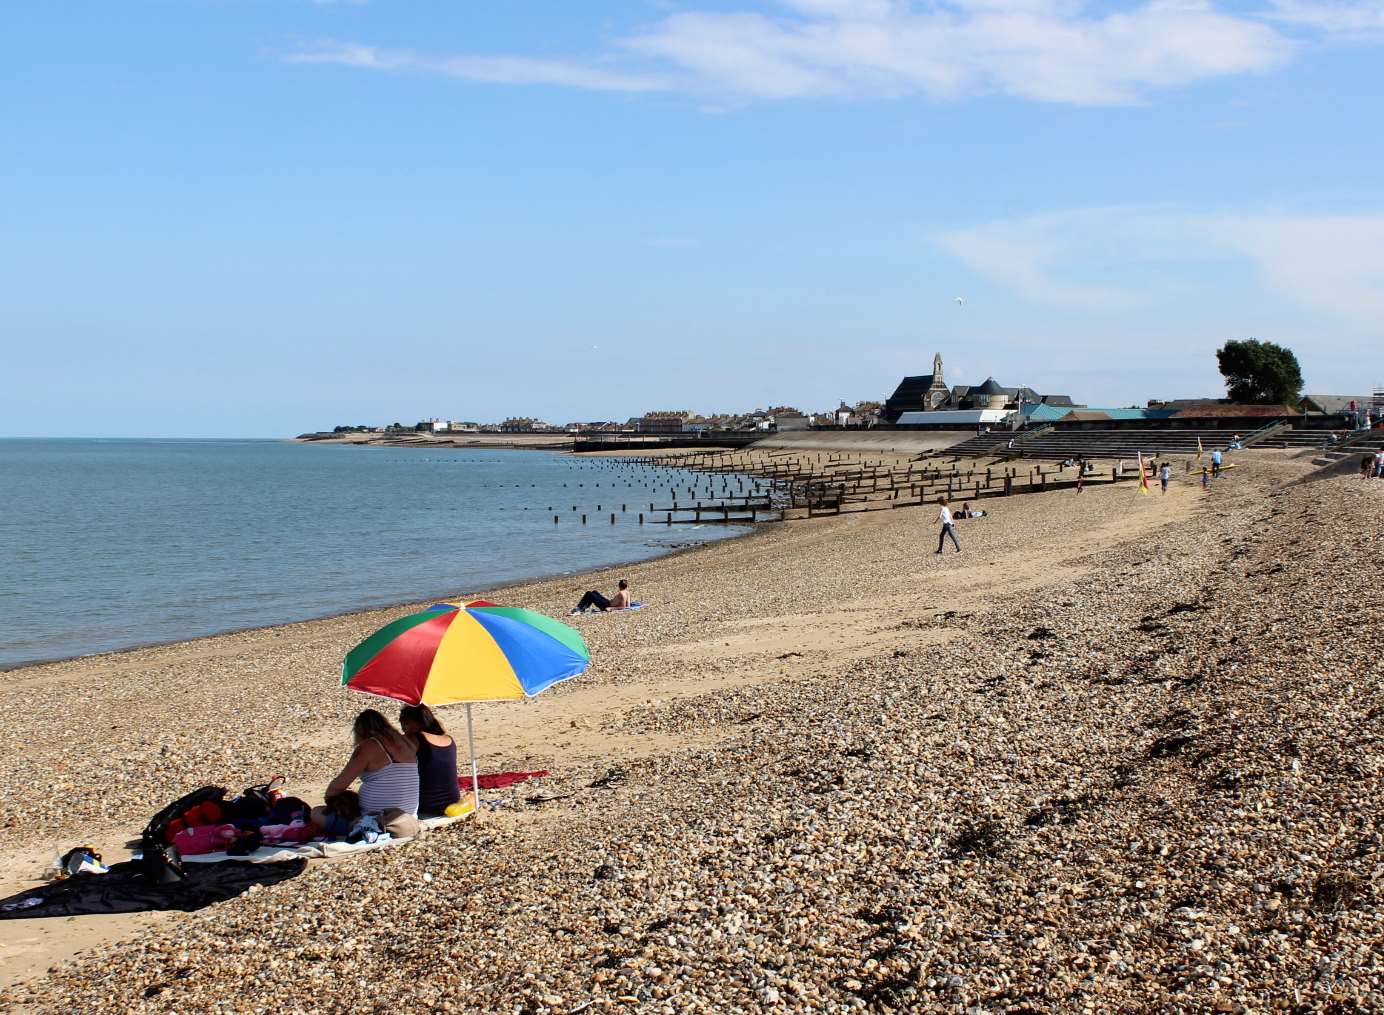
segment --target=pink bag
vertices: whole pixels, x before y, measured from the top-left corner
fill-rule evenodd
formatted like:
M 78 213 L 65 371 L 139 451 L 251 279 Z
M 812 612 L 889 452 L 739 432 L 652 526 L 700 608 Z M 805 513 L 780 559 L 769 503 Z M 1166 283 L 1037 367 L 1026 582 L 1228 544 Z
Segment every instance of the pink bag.
M 179 830 L 174 838 L 174 845 L 180 854 L 189 856 L 210 853 L 224 849 L 236 837 L 236 827 L 230 824 L 205 825 Z

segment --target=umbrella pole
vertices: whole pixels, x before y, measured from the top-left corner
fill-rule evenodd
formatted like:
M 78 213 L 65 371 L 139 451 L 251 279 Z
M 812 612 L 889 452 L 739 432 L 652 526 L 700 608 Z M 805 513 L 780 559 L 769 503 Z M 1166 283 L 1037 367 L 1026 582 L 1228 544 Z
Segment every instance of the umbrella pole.
M 466 706 L 466 716 L 471 767 L 474 811 L 478 816 L 480 804 L 478 781 L 478 772 L 474 741 L 474 733 L 472 715 L 472 704 L 468 702 Z

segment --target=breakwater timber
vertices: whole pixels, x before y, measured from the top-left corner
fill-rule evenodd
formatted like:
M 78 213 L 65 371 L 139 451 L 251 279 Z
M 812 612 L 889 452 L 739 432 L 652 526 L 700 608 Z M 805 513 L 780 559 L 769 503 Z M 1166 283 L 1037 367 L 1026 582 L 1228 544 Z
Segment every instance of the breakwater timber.
M 1057 463 L 1012 463 L 992 457 L 964 458 L 943 450 L 909 454 L 882 452 L 753 448 L 741 450 L 670 451 L 657 456 L 634 457 L 635 463 L 646 466 L 684 469 L 695 475 L 730 474 L 757 477 L 772 486 L 774 510 L 764 520 L 794 520 L 839 514 L 934 505 L 940 496 L 978 502 L 992 498 L 1135 481 L 1138 467 L 1128 469 L 1119 461 L 1088 465 L 1086 475 L 1078 477 L 1078 468 Z M 684 513 L 700 509 L 702 505 L 686 503 L 680 508 Z

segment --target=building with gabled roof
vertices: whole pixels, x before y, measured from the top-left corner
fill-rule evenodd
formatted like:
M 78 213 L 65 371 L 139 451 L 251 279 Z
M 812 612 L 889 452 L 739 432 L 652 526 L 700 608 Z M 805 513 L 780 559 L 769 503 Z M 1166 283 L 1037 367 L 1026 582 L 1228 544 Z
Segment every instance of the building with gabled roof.
M 1044 404 L 1067 408 L 1078 407 L 1068 395 L 1044 395 L 1029 386 L 1005 386 L 990 376 L 980 385 L 958 385 L 948 388 L 943 378 L 941 353 L 934 356 L 933 373 L 905 377 L 885 403 L 883 415 L 886 422 L 898 424 L 903 413 L 1016 409 L 1026 406 Z

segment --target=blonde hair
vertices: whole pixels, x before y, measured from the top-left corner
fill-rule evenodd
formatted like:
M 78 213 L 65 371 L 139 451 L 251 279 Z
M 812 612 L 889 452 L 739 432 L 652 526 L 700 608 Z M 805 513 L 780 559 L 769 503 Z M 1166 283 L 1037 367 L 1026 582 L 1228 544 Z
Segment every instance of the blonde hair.
M 367 709 L 358 714 L 353 723 L 352 729 L 354 743 L 359 744 L 373 738 L 379 738 L 398 746 L 408 744 L 399 730 L 395 728 L 383 714 L 373 709 Z

